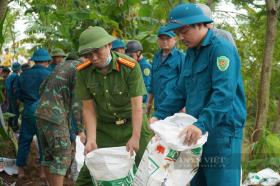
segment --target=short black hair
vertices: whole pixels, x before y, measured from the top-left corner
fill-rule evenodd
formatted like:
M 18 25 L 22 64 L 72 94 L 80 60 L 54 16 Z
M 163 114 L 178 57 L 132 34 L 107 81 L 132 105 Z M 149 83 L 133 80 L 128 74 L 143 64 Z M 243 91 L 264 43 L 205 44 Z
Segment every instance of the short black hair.
M 11 71 L 8 67 L 4 67 L 2 71 L 3 72 L 5 72 L 10 73 Z
M 32 67 L 27 63 L 26 63 L 24 64 L 23 64 L 21 68 L 23 72 L 24 71 L 28 69 Z

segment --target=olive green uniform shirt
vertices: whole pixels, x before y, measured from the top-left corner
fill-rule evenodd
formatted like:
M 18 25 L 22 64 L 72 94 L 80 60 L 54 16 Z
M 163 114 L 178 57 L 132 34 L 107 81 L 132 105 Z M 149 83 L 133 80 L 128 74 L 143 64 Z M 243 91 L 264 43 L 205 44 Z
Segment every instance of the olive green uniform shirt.
M 109 68 L 108 73 L 105 75 L 98 69 L 92 65 L 78 72 L 77 73 L 76 93 L 79 98 L 83 100 L 89 100 L 93 99 L 97 115 L 97 121 L 101 122 L 110 123 L 115 123 L 116 120 L 131 118 L 132 116 L 131 98 L 133 97 L 145 95 L 146 93 L 145 85 L 142 76 L 141 69 L 138 63 L 131 58 L 125 55 L 115 52 L 111 52 L 112 58 Z M 116 61 L 118 57 L 121 57 L 136 63 L 134 68 L 131 68 Z
M 146 90 L 142 75 L 141 68 L 137 62 L 125 55 L 118 53 L 112 51 L 112 60 L 107 74 L 103 75 L 101 71 L 95 68 L 93 65 L 77 72 L 76 95 L 83 100 L 94 100 L 95 108 L 97 115 L 97 126 L 96 141 L 99 148 L 118 146 L 122 146 L 125 145 L 131 136 L 132 132 L 132 121 L 122 125 L 116 125 L 115 121 L 122 119 L 130 119 L 132 116 L 131 97 L 142 96 L 146 94 Z M 146 125 L 146 118 L 144 115 L 140 141 L 140 148 L 136 156 L 136 163 L 139 163 L 149 140 L 151 135 Z M 77 186 L 94 186 L 89 171 L 85 165 L 81 170 L 78 178 L 75 184 Z M 135 63 L 135 67 L 131 68 L 116 61 L 119 56 Z

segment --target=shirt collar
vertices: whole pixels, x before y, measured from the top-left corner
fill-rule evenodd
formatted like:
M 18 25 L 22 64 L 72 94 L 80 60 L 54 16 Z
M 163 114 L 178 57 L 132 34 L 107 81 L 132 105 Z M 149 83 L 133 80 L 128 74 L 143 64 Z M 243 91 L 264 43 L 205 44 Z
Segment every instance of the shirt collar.
M 112 61 L 110 65 L 111 65 L 111 69 L 117 71 L 119 71 L 119 63 L 117 61 L 118 56 L 113 52 L 111 52 L 112 57 Z
M 137 62 L 140 63 L 145 63 L 143 62 L 147 61 L 145 57 L 143 57 Z
M 173 47 L 168 55 L 167 57 L 166 55 L 166 58 L 164 62 L 165 63 L 169 65 L 171 67 L 172 67 L 177 64 L 173 62 L 175 61 L 169 60 L 168 61 L 169 56 L 174 56 L 177 49 L 176 47 Z M 161 59 L 162 57 L 162 49 L 161 51 L 160 55 L 161 53 Z
M 49 67 L 46 67 L 42 65 L 41 66 L 39 62 L 38 64 L 36 64 L 31 68 L 40 68 L 47 69 Z
M 206 46 L 210 44 L 211 38 L 213 34 L 213 31 L 210 29 L 208 29 L 208 31 L 201 44 L 201 46 Z
M 173 47 L 168 55 L 169 56 L 170 55 L 174 55 L 175 51 L 176 51 L 176 47 Z M 160 53 L 162 57 L 163 50 L 161 49 Z

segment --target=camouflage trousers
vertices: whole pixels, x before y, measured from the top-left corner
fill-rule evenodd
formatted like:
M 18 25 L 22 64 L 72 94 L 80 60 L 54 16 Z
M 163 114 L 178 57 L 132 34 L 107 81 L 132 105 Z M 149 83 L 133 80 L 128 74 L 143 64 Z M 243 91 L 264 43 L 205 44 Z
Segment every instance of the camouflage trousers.
M 40 147 L 41 145 L 43 155 L 41 164 L 48 167 L 50 173 L 53 174 L 65 176 L 68 169 L 71 163 L 71 144 L 70 139 L 69 128 L 64 126 L 69 126 L 67 125 L 61 126 L 43 119 L 37 118 L 38 137 L 40 142 Z

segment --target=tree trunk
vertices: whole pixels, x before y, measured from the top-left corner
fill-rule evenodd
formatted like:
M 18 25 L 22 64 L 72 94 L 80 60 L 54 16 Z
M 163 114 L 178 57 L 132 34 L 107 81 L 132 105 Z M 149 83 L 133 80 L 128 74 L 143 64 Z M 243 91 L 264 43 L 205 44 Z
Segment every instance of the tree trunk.
M 0 22 L 2 22 L 5 17 L 5 15 L 8 3 L 8 0 L 0 0 Z
M 272 129 L 273 131 L 273 133 L 278 134 L 280 133 L 280 97 L 278 100 L 278 111 L 277 120 L 274 124 Z
M 0 0 L 0 51 L 1 51 L 3 43 L 4 43 L 3 30 L 4 21 L 7 14 L 7 8 L 9 1 L 7 0 Z
M 267 116 L 269 103 L 270 87 L 271 73 L 273 57 L 273 53 L 274 49 L 277 30 L 277 20 L 278 8 L 274 0 L 266 0 L 267 15 L 266 32 L 266 37 L 262 67 L 261 72 L 261 78 L 259 86 L 258 99 L 257 112 L 255 126 L 255 130 L 257 130 L 253 138 L 254 142 L 258 140 L 259 138 L 261 129 L 265 127 L 267 122 Z

